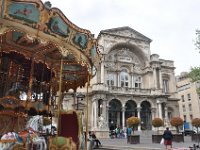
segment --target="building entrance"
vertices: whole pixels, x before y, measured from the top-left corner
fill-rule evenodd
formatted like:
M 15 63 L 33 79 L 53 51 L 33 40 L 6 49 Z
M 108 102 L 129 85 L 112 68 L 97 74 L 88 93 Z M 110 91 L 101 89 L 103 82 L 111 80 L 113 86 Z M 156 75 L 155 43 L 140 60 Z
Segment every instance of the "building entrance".
M 143 101 L 141 104 L 141 110 L 140 114 L 141 120 L 141 129 L 144 130 L 151 130 L 152 128 L 151 121 L 152 123 L 151 112 L 151 106 L 149 102 L 147 101 Z
M 110 101 L 109 104 L 110 108 L 109 109 L 109 128 L 110 130 L 114 130 L 117 126 L 122 126 L 122 114 L 121 110 L 122 106 L 120 101 L 116 99 L 114 99 Z

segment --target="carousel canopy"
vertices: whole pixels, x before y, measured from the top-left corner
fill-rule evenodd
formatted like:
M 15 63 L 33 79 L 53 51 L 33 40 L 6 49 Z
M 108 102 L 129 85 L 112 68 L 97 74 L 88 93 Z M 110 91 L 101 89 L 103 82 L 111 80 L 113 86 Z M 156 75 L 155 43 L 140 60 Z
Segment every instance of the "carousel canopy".
M 88 78 L 95 74 L 96 68 L 100 60 L 97 48 L 97 43 L 90 31 L 80 28 L 68 20 L 64 14 L 58 8 L 52 8 L 49 2 L 44 4 L 39 0 L 4 0 L 0 2 L 0 50 L 1 64 L 3 64 L 0 69 L 3 70 L 7 68 L 6 63 L 6 59 L 12 60 L 13 64 L 11 70 L 12 71 L 16 66 L 20 67 L 23 78 L 29 77 L 32 72 L 33 76 L 33 80 L 47 84 L 58 85 L 58 80 L 60 73 L 61 62 L 63 62 L 62 73 L 63 71 L 62 80 L 63 80 L 62 89 L 66 91 L 70 89 L 75 89 L 80 86 L 84 86 L 87 81 L 88 83 Z

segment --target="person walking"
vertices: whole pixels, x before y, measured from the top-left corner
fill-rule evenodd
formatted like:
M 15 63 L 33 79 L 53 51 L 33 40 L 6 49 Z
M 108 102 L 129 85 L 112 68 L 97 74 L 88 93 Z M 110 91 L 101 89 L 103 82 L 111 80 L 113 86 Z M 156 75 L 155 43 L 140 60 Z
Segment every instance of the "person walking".
M 170 146 L 171 149 L 172 147 L 172 140 L 173 136 L 171 131 L 170 131 L 168 127 L 167 127 L 163 134 L 164 141 L 164 145 L 165 145 L 167 150 L 168 146 Z

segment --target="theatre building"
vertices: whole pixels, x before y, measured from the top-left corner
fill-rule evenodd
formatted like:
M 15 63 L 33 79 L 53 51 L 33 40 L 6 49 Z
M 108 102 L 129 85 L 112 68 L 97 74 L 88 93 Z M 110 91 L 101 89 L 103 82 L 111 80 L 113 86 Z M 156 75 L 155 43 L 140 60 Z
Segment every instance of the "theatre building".
M 104 131 L 115 128 L 116 126 L 120 126 L 122 128 L 126 127 L 126 119 L 131 116 L 136 116 L 141 119 L 141 123 L 138 128 L 138 130 L 152 130 L 152 119 L 156 117 L 164 119 L 165 125 L 169 125 L 170 118 L 179 115 L 178 110 L 178 100 L 176 90 L 175 76 L 174 72 L 175 68 L 172 60 L 161 59 L 158 54 L 151 54 L 150 45 L 152 40 L 144 35 L 129 27 L 120 27 L 101 31 L 100 32 L 97 39 L 98 41 L 98 47 L 101 54 L 102 55 L 100 67 L 97 69 L 97 73 L 91 85 L 90 96 L 91 100 L 90 121 L 90 126 L 91 130 L 100 131 Z

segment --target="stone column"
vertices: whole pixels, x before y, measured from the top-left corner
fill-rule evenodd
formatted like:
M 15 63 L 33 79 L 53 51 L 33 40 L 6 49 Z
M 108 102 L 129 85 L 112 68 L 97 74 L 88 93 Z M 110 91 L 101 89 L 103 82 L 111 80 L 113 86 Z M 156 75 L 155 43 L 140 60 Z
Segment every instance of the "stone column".
M 133 78 L 133 74 L 131 74 L 131 88 L 134 88 L 133 83 L 134 82 Z
M 162 104 L 159 100 L 157 101 L 158 107 L 158 117 L 161 118 L 162 118 Z
M 169 122 L 168 117 L 168 108 L 165 104 L 164 111 L 165 109 L 165 124 L 167 127 Z
M 157 88 L 157 84 L 156 75 L 156 68 L 153 68 L 153 85 L 154 83 L 153 87 L 156 88 Z
M 110 107 L 108 103 L 106 103 L 106 116 L 107 126 L 109 129 L 109 109 Z
M 160 81 L 160 89 L 162 89 L 163 88 L 162 77 L 161 71 L 159 71 L 159 73 L 160 79 L 159 77 Z
M 107 118 L 106 117 L 106 102 L 107 101 L 103 100 L 102 107 L 102 113 L 103 117 Z
M 120 87 L 120 78 L 119 71 L 117 71 L 117 87 Z
M 137 107 L 137 117 L 141 120 L 140 114 L 141 108 L 142 107 Z M 141 124 L 139 124 L 138 129 L 138 131 L 141 131 Z
M 156 108 L 151 108 L 152 116 L 152 121 L 156 116 Z M 152 125 L 152 130 L 156 130 L 155 129 Z
M 101 83 L 104 83 L 104 62 L 102 60 L 101 65 Z
M 94 127 L 96 130 L 97 126 L 97 101 L 95 99 L 94 104 Z
M 126 128 L 125 127 L 125 111 L 126 109 L 124 104 L 122 107 L 122 129 Z

